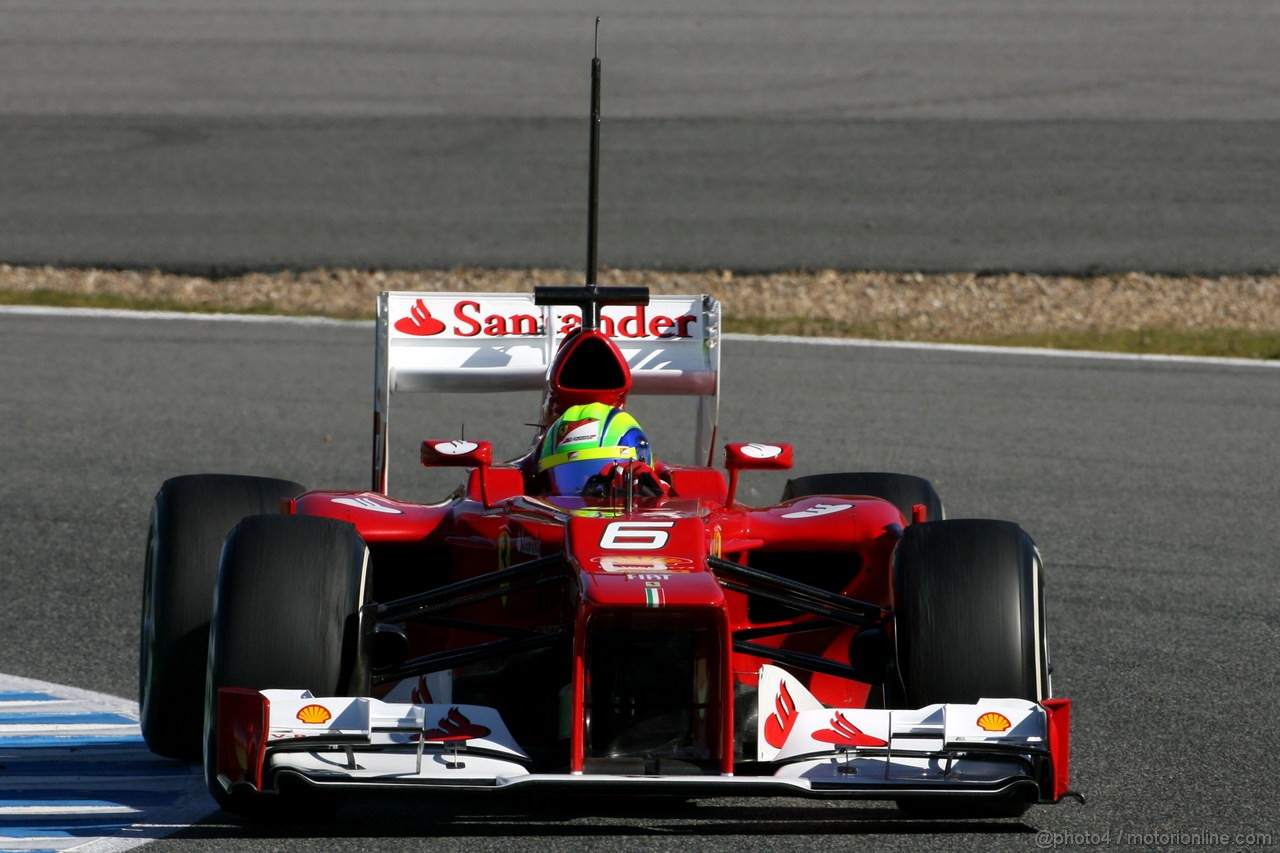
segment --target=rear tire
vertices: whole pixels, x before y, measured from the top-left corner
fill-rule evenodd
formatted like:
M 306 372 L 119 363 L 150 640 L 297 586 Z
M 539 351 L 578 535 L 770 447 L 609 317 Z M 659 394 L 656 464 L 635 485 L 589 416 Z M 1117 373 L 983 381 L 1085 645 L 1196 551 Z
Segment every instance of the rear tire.
M 328 519 L 291 516 L 257 516 L 244 519 L 228 537 L 218 576 L 210 634 L 205 711 L 205 769 L 210 791 L 223 809 L 258 818 L 296 811 L 286 795 L 228 793 L 216 779 L 216 695 L 221 687 L 310 690 L 314 696 L 361 696 L 369 694 L 369 669 L 361 637 L 359 611 L 365 600 L 368 549 L 352 524 Z M 305 804 L 315 805 L 315 795 L 305 798 Z
M 1039 702 L 1051 695 L 1043 606 L 1043 574 L 1039 555 L 1030 537 L 1015 523 L 990 520 L 949 520 L 908 526 L 895 552 L 893 598 L 895 649 L 905 708 L 918 708 L 937 703 L 973 703 L 982 698 L 1016 698 Z M 899 801 L 899 807 L 912 817 L 1016 817 L 1031 804 L 1020 797 L 992 801 L 936 797 Z
M 847 472 L 810 475 L 788 480 L 783 490 L 782 501 L 813 495 L 863 495 L 880 498 L 894 504 L 908 521 L 912 519 L 914 506 L 922 503 L 926 508 L 926 519 L 931 521 L 942 520 L 945 516 L 943 504 L 931 483 L 926 479 L 907 474 L 869 472 Z
M 140 635 L 139 696 L 141 731 L 150 749 L 161 756 L 199 762 L 202 752 L 201 717 L 204 703 L 205 667 L 213 592 L 221 548 L 229 531 L 242 517 L 277 511 L 280 501 L 306 491 L 302 485 L 288 480 L 245 476 L 204 474 L 175 477 L 164 482 L 154 500 L 147 546 Z

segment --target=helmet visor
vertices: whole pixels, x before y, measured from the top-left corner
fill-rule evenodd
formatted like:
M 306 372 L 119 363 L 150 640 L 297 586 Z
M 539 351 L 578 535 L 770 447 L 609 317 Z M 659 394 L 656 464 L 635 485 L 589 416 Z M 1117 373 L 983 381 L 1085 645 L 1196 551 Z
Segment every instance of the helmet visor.
M 546 470 L 551 493 L 562 495 L 580 495 L 591 478 L 599 474 L 612 460 L 604 458 L 564 462 Z

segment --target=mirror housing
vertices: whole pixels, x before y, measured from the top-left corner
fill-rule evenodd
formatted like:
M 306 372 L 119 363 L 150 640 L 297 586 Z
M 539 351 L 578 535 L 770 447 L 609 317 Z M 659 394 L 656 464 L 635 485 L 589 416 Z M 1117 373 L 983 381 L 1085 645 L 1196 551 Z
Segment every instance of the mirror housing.
M 793 447 L 789 444 L 741 443 L 730 443 L 725 446 L 725 465 L 728 470 L 782 470 L 791 469 L 793 462 Z
M 447 440 L 437 440 L 427 439 L 421 443 L 420 460 L 422 465 L 429 468 L 446 467 L 459 467 L 477 469 L 481 502 L 488 508 L 488 474 L 492 461 L 492 446 L 490 441 L 473 441 L 461 439 Z
M 741 443 L 730 443 L 725 446 L 725 465 L 729 473 L 728 493 L 725 502 L 727 507 L 735 502 L 738 479 L 738 472 L 742 470 L 786 470 L 791 468 L 793 463 L 793 447 L 789 444 Z
M 492 464 L 492 443 L 487 441 L 453 440 L 437 440 L 427 439 L 422 442 L 420 453 L 421 464 L 428 468 L 445 467 L 486 468 Z

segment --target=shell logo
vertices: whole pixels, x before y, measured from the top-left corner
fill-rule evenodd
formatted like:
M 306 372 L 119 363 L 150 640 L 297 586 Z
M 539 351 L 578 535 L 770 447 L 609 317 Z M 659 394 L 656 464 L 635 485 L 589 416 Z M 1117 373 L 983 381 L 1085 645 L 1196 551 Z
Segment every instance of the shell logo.
M 328 722 L 332 717 L 331 712 L 326 708 L 317 704 L 310 704 L 300 709 L 296 716 L 301 722 L 308 724 L 322 724 Z
M 592 562 L 606 572 L 615 573 L 648 572 L 672 572 L 687 573 L 695 571 L 695 564 L 691 559 L 680 557 L 668 557 L 652 555 L 608 555 L 592 558 Z
M 1011 726 L 1011 722 L 1005 715 L 995 712 L 988 712 L 983 714 L 977 719 L 976 724 L 985 731 L 992 732 L 1002 732 L 1008 730 Z

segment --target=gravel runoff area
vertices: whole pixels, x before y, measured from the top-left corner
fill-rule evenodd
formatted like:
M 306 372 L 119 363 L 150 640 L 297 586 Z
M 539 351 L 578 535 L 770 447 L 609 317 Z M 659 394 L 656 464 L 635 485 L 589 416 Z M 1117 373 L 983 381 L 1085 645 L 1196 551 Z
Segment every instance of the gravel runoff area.
M 1280 274 L 1186 277 L 1133 273 L 1079 277 L 1018 274 L 929 274 L 832 271 L 738 274 L 725 270 L 686 272 L 606 270 L 599 275 L 601 285 L 645 284 L 655 292 L 710 293 L 722 301 L 729 330 L 853 336 L 900 340 L 979 341 L 1025 336 L 1159 329 L 1192 334 L 1225 330 L 1270 336 L 1280 334 Z M 581 272 L 565 270 L 490 270 L 472 269 L 393 271 L 334 269 L 261 273 L 209 278 L 152 271 L 117 271 L 0 265 L 0 298 L 9 303 L 27 301 L 58 304 L 116 304 L 196 310 L 328 315 L 355 318 L 372 316 L 376 292 L 385 290 L 527 291 L 537 284 L 580 284 Z

